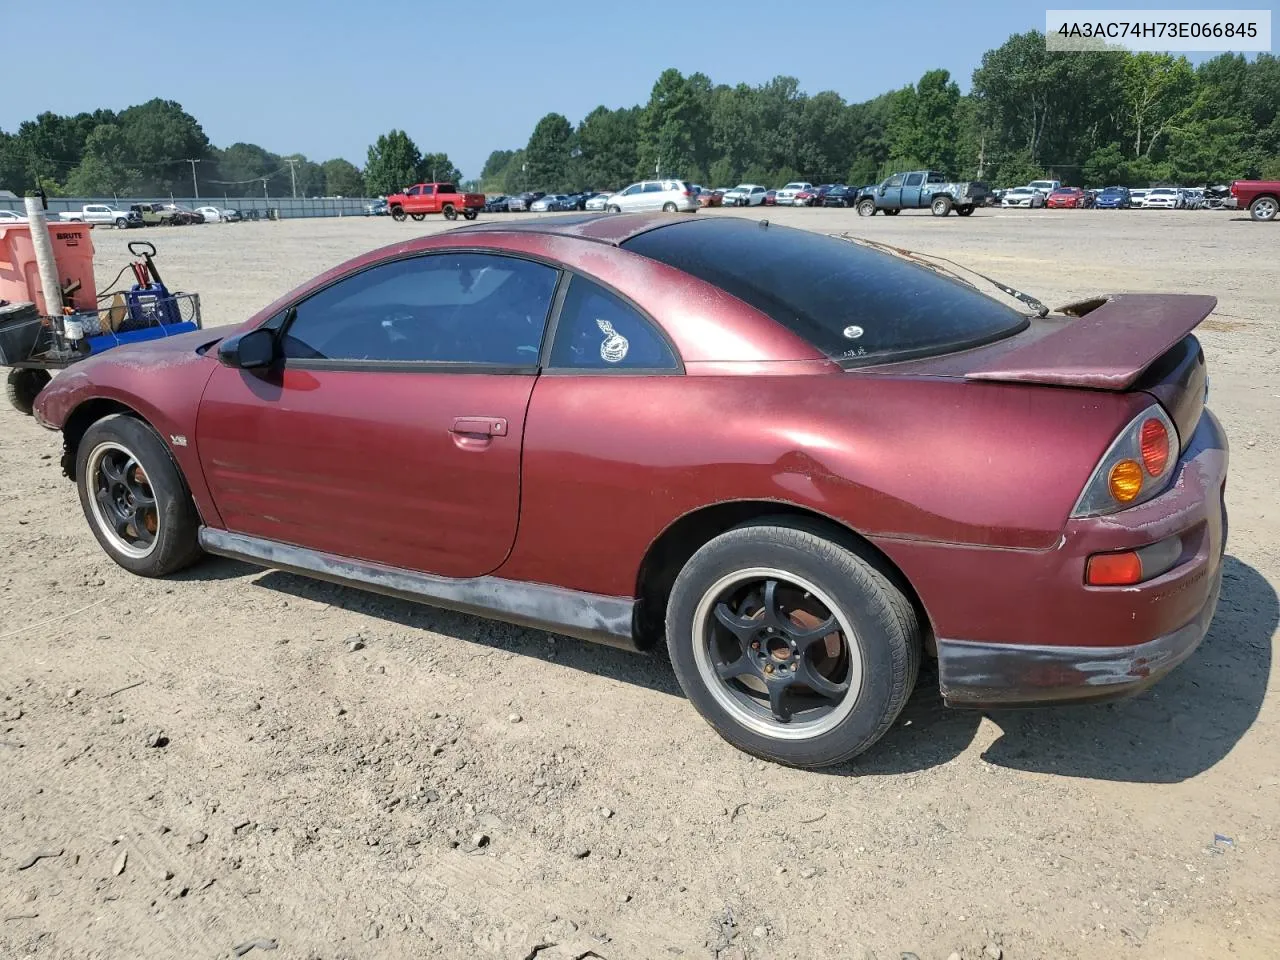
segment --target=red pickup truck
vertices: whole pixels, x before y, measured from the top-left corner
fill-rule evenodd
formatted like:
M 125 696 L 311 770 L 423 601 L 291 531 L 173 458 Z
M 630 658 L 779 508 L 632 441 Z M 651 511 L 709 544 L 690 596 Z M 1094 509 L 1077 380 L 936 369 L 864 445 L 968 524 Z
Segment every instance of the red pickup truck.
M 387 197 L 387 205 L 391 216 L 397 221 L 403 221 L 407 215 L 420 222 L 428 214 L 442 213 L 446 219 L 455 220 L 460 212 L 467 220 L 474 220 L 485 204 L 485 196 L 481 193 L 459 193 L 453 183 L 419 183 L 409 188 L 404 192 Z
M 1273 221 L 1280 210 L 1280 181 L 1260 181 L 1242 180 L 1233 182 L 1230 189 L 1231 194 L 1236 200 L 1237 209 L 1249 209 L 1251 218 L 1255 221 Z

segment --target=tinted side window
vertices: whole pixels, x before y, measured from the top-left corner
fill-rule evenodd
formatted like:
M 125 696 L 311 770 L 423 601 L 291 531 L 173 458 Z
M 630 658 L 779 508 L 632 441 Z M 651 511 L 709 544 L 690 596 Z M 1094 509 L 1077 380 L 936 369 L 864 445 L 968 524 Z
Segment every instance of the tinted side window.
M 551 368 L 606 370 L 620 369 L 677 370 L 678 364 L 672 349 L 645 317 L 619 297 L 598 285 L 576 275 L 572 280 L 561 310 L 549 364 Z
M 914 173 L 907 176 L 905 182 L 905 186 L 918 186 L 922 183 L 923 175 L 919 173 Z
M 641 191 L 641 184 L 635 184 L 630 186 L 623 191 L 623 195 L 628 196 L 635 195 Z
M 420 195 L 424 189 L 422 187 L 415 185 L 408 190 L 407 195 L 412 196 Z
M 647 193 L 660 192 L 662 191 L 662 186 L 660 183 L 652 182 L 646 182 L 643 187 L 643 192 Z
M 537 364 L 544 329 L 558 274 L 555 268 L 525 260 L 484 254 L 460 253 L 402 259 L 370 267 L 317 293 L 296 305 L 296 315 L 284 334 L 285 358 L 366 361 L 454 362 L 508 366 L 533 366 Z

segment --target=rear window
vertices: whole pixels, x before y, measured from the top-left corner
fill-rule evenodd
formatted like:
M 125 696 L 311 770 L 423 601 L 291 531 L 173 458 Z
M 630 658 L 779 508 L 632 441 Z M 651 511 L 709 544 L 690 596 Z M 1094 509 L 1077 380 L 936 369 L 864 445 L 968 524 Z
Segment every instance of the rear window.
M 803 230 L 745 220 L 705 218 L 644 232 L 623 243 L 623 248 L 669 265 L 723 289 L 765 313 L 847 367 L 945 353 L 994 341 L 1025 328 L 1028 317 L 967 285 L 917 264 L 841 239 Z

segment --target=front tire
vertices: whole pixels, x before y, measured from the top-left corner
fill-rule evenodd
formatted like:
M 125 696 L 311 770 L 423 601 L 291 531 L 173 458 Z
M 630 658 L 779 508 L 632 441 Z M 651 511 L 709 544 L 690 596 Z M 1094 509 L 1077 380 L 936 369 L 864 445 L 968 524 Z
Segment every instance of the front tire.
M 41 369 L 15 368 L 9 370 L 6 383 L 6 395 L 11 405 L 22 414 L 29 416 L 33 414 L 35 400 L 41 391 L 52 379 L 48 371 Z
M 76 465 L 77 486 L 82 507 L 91 529 L 104 551 L 120 566 L 140 576 L 162 577 L 188 566 L 203 555 L 198 543 L 199 516 L 179 469 L 156 431 L 136 417 L 115 414 L 91 424 L 78 446 Z
M 921 655 L 920 629 L 912 604 L 853 539 L 846 542 L 814 524 L 779 518 L 740 526 L 713 539 L 695 553 L 678 575 L 669 600 L 666 627 L 670 657 L 681 687 L 700 714 L 731 744 L 755 756 L 797 767 L 816 768 L 846 761 L 866 750 L 892 726 L 915 684 Z
M 416 222 L 420 222 L 424 220 L 426 215 L 421 213 L 414 214 L 410 214 L 410 218 Z
M 397 222 L 403 222 L 406 218 L 406 214 L 403 208 L 399 205 L 391 206 L 390 213 L 393 220 Z
M 620 206 L 616 205 L 609 205 L 608 212 L 613 213 L 622 213 Z
M 857 204 L 857 211 L 860 216 L 867 217 L 873 216 L 876 212 L 876 208 L 874 200 L 868 199 L 864 199 Z

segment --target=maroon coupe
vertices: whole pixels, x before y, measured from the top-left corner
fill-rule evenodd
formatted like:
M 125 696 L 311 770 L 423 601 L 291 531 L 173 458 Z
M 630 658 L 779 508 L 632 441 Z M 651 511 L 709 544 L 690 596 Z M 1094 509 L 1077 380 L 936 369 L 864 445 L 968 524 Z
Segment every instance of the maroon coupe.
M 1217 602 L 1225 534 L 1226 437 L 1205 404 L 1208 378 L 1194 328 L 1216 305 L 1213 297 L 1117 294 L 1049 310 L 1010 287 L 988 296 L 963 269 L 859 241 L 730 217 L 582 216 L 466 227 L 389 246 L 332 269 L 239 325 L 112 351 L 63 372 L 37 399 L 39 421 L 65 435 L 64 461 L 94 535 L 115 562 L 142 576 L 164 576 L 209 553 L 642 651 L 665 642 L 680 683 L 695 707 L 730 742 L 759 756 L 810 768 L 845 760 L 868 748 L 891 726 L 913 688 L 922 656 L 936 657 L 943 698 L 950 704 L 998 706 L 1094 699 L 1139 691 L 1182 662 L 1204 637 Z

